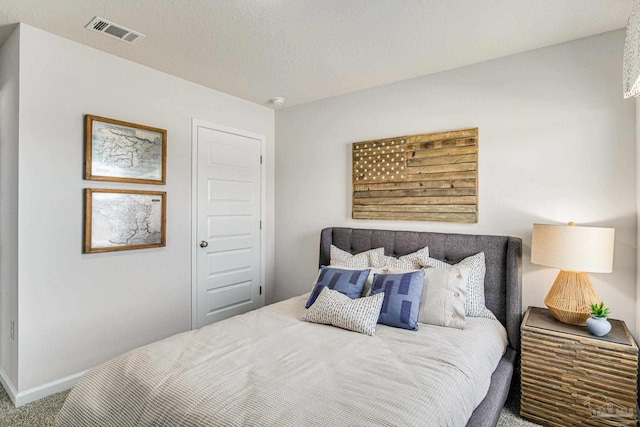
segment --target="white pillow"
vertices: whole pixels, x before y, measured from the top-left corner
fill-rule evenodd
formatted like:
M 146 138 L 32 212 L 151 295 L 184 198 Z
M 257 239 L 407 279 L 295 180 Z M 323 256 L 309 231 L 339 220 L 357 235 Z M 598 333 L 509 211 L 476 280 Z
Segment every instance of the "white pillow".
M 378 248 L 363 252 L 353 255 L 348 252 L 342 250 L 331 244 L 330 251 L 330 265 L 333 266 L 359 268 L 367 268 L 372 266 L 370 258 L 384 253 L 384 248 Z
M 468 266 L 470 269 L 467 284 L 467 292 L 465 304 L 465 315 L 471 317 L 482 317 L 496 319 L 493 313 L 485 306 L 484 285 L 484 280 L 486 271 L 485 256 L 483 252 L 466 258 L 454 266 Z M 436 268 L 449 268 L 452 266 L 445 262 L 431 258 L 428 258 L 424 266 Z
M 422 268 L 423 264 L 426 264 L 429 257 L 429 253 L 428 246 L 413 253 L 396 258 L 391 256 L 384 255 L 384 252 L 380 253 L 372 254 L 371 259 L 371 266 L 377 268 L 386 268 L 402 270 L 417 270 Z
M 384 298 L 384 293 L 380 293 L 373 296 L 355 299 L 352 299 L 341 293 L 325 287 L 317 298 L 314 304 L 310 306 L 303 316 L 301 320 L 308 322 L 332 325 L 341 328 L 365 334 L 372 336 L 375 335 L 375 330 Z
M 465 329 L 465 305 L 467 290 L 467 284 L 470 267 L 457 265 L 447 268 L 425 268 L 424 287 L 421 300 L 418 322 L 439 326 L 451 327 L 459 329 Z

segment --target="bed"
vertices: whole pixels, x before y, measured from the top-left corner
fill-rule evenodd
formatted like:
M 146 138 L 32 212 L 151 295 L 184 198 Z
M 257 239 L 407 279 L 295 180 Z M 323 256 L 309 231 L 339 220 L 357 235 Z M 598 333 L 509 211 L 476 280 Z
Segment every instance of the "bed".
M 464 333 L 455 329 L 421 324 L 416 332 L 378 325 L 373 337 L 329 326 L 299 321 L 305 312 L 306 294 L 142 347 L 111 360 L 85 374 L 71 392 L 56 420 L 58 426 L 267 426 L 332 425 L 495 426 L 509 390 L 519 347 L 519 328 L 521 317 L 521 239 L 511 237 L 339 228 L 326 228 L 321 233 L 319 265 L 329 265 L 331 245 L 353 254 L 384 246 L 385 255 L 400 257 L 428 246 L 431 257 L 452 263 L 482 251 L 486 258 L 485 295 L 486 305 L 498 319 L 469 318 Z

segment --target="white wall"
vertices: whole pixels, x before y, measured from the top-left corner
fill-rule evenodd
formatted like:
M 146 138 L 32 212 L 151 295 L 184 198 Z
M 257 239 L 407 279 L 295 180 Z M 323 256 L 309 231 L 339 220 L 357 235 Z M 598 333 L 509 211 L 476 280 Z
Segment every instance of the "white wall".
M 85 370 L 135 347 L 190 329 L 191 303 L 191 119 L 195 118 L 264 135 L 267 141 L 267 277 L 266 290 L 271 293 L 274 273 L 273 236 L 274 111 L 268 108 L 203 87 L 50 34 L 26 25 L 21 25 L 19 203 L 19 284 L 20 334 L 18 391 L 24 392 Z M 83 115 L 88 113 L 168 129 L 167 186 L 132 185 L 83 180 Z M 83 228 L 83 189 L 88 187 L 153 189 L 167 191 L 167 246 L 163 248 L 86 255 L 82 254 Z
M 276 301 L 307 292 L 317 271 L 319 234 L 322 227 L 343 226 L 484 234 L 514 235 L 522 238 L 524 245 L 523 309 L 530 305 L 540 306 L 559 270 L 530 264 L 531 231 L 533 222 L 564 223 L 571 221 L 584 225 L 616 227 L 614 273 L 590 275 L 600 296 L 612 308 L 613 317 L 625 320 L 631 330 L 635 330 L 636 225 L 635 107 L 633 102 L 622 98 L 621 71 L 624 31 L 617 31 L 437 74 L 276 111 Z M 420 222 L 365 221 L 351 219 L 351 143 L 364 140 L 473 127 L 479 127 L 479 222 L 475 224 Z
M 0 243 L 0 379 L 7 388 L 18 382 L 18 350 L 17 339 L 12 341 L 10 321 L 17 320 L 18 310 L 18 272 L 17 268 L 18 240 L 18 217 L 16 207 L 18 198 L 18 189 L 19 85 L 20 33 L 15 31 L 0 49 Z

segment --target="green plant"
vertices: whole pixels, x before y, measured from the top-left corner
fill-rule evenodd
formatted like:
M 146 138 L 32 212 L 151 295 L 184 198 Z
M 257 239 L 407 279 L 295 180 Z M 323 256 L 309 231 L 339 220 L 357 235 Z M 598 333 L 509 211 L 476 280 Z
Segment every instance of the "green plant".
M 590 304 L 592 316 L 598 318 L 607 318 L 610 312 L 610 309 L 604 305 L 604 301 L 599 303 L 592 303 Z

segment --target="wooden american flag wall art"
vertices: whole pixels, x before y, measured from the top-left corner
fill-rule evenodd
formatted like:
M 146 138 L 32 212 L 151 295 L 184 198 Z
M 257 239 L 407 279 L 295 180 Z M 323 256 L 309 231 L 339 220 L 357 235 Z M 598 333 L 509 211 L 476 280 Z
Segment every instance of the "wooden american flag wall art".
M 436 221 L 478 223 L 478 128 L 407 136 L 352 143 L 353 185 L 352 219 L 360 219 Z

